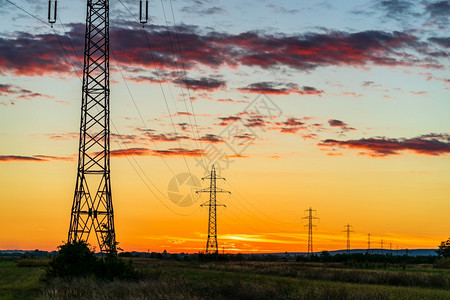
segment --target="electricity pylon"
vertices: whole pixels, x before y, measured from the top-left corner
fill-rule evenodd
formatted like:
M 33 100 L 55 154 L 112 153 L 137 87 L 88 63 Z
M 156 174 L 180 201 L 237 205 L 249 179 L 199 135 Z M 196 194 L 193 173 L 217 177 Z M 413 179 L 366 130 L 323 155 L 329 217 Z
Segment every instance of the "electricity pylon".
M 370 239 L 371 235 L 372 234 L 368 233 L 368 249 L 367 253 L 370 254 L 371 249 L 370 246 Z
M 116 253 L 116 242 L 110 176 L 110 98 L 109 75 L 109 0 L 87 0 L 85 43 L 82 94 L 81 117 L 77 177 L 72 209 L 68 240 L 70 242 L 83 240 L 87 242 L 92 229 L 95 233 L 101 253 Z
M 312 253 L 313 255 L 313 227 L 318 227 L 312 223 L 314 219 L 320 219 L 317 217 L 313 216 L 313 212 L 316 212 L 316 210 L 312 210 L 311 206 L 308 210 L 305 210 L 305 212 L 308 212 L 308 216 L 301 218 L 304 219 L 308 219 L 308 225 L 305 225 L 305 227 L 308 226 L 308 258 Z
M 350 254 L 350 233 L 355 231 L 351 230 L 350 230 L 352 226 L 348 224 L 347 225 L 343 226 L 347 229 L 343 231 L 347 233 L 347 254 Z
M 213 165 L 211 169 L 211 174 L 207 177 L 203 177 L 202 180 L 209 179 L 210 181 L 210 187 L 196 191 L 196 193 L 209 192 L 210 196 L 210 200 L 200 205 L 201 207 L 205 206 L 209 206 L 208 236 L 206 246 L 206 252 L 207 254 L 211 253 L 218 254 L 217 229 L 217 206 L 226 206 L 223 204 L 217 204 L 217 200 L 216 193 L 230 193 L 230 192 L 217 187 L 216 182 L 217 179 L 221 179 L 225 180 L 225 178 L 216 176 L 215 166 Z

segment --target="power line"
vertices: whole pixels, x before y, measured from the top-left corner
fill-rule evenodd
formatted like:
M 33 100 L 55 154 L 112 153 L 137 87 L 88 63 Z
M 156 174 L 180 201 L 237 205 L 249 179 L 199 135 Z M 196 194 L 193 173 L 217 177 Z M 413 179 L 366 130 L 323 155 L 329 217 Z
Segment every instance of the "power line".
M 167 100 L 162 84 L 162 81 L 159 73 L 156 66 L 156 61 L 153 54 L 148 37 L 147 31 L 146 31 L 144 25 L 143 28 L 145 35 L 148 49 L 155 69 L 156 77 L 157 75 L 157 80 L 159 84 L 168 113 L 171 123 L 173 129 L 176 136 L 178 136 L 178 135 L 169 106 Z M 134 19 L 138 22 L 140 22 L 131 12 L 121 0 L 119 0 L 122 5 Z M 184 160 L 189 174 L 192 176 L 192 174 L 184 153 L 182 153 L 182 156 Z M 176 109 L 177 109 L 175 101 L 171 91 L 170 86 L 169 87 L 169 91 L 172 97 L 172 100 Z M 178 142 L 181 149 L 182 148 L 180 140 L 178 138 Z M 194 135 L 194 140 L 198 147 L 197 140 L 196 142 L 195 137 Z M 200 147 L 202 151 L 202 155 L 203 154 L 204 150 Z M 138 109 L 136 103 L 135 105 L 136 109 Z M 145 123 L 144 121 L 144 126 L 146 127 Z M 182 94 L 184 94 L 183 91 Z M 122 76 L 123 78 L 123 73 Z M 142 116 L 141 119 L 142 121 Z M 192 123 L 191 126 L 192 128 Z
M 27 11 L 19 6 L 8 0 L 4 0 L 14 6 L 20 10 L 24 12 L 35 19 L 44 24 L 47 26 L 51 26 L 51 25 L 39 18 L 33 14 Z
M 179 37 L 178 31 L 176 27 L 176 22 L 173 8 L 172 1 L 170 0 L 170 4 L 173 21 L 173 26 L 177 39 L 178 48 L 180 53 L 181 64 L 183 69 L 184 78 L 186 86 L 187 92 L 188 90 L 188 96 L 192 112 L 195 125 L 197 130 L 199 130 L 199 129 L 194 108 L 193 103 L 188 84 L 187 83 L 187 74 L 184 61 L 184 57 L 182 52 L 181 43 Z M 205 167 L 207 167 L 205 158 L 204 161 Z M 199 133 L 197 131 L 197 136 L 200 137 Z M 190 118 L 188 115 L 188 117 L 190 123 Z M 185 105 L 187 106 L 186 103 L 185 101 Z M 203 148 L 200 149 L 203 151 Z M 200 145 L 202 147 L 201 142 Z M 188 110 L 187 107 L 185 108 Z

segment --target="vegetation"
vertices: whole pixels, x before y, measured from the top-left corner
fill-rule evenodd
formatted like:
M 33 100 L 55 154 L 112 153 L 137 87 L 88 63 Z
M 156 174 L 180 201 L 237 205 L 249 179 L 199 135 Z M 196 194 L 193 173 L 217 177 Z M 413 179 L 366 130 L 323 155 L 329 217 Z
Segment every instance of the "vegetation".
M 93 277 L 99 279 L 106 279 L 110 280 L 117 279 L 136 279 L 137 275 L 130 260 L 127 263 L 117 257 L 114 252 L 108 254 L 102 258 L 98 258 L 93 251 L 89 250 L 89 245 L 84 241 L 74 241 L 58 246 L 59 251 L 57 255 L 53 257 L 48 265 L 44 279 L 47 282 L 55 278 L 66 278 Z
M 448 258 L 450 258 L 450 239 L 449 239 L 445 241 L 442 241 L 438 248 L 440 248 L 435 252 L 437 253 L 439 257 Z
M 49 270 L 56 262 L 61 263 L 62 258 L 54 258 L 0 259 L 0 299 L 210 299 L 214 298 L 221 299 L 450 299 L 450 270 L 437 268 L 431 264 L 387 264 L 381 263 L 375 268 L 367 268 L 362 264 L 351 265 L 348 261 L 336 262 L 295 261 L 295 256 L 286 261 L 284 256 L 275 262 L 276 256 L 259 257 L 247 255 L 214 257 L 206 255 L 172 255 L 164 252 L 158 259 L 132 257 L 122 261 L 126 266 L 131 259 L 134 267 L 140 275 L 132 280 L 118 277 L 101 278 L 94 270 L 87 276 L 70 276 L 50 278 L 45 282 L 39 281 L 39 277 L 45 274 L 45 264 Z M 87 260 L 92 260 L 92 252 L 79 245 Z M 103 261 L 94 255 L 96 264 Z

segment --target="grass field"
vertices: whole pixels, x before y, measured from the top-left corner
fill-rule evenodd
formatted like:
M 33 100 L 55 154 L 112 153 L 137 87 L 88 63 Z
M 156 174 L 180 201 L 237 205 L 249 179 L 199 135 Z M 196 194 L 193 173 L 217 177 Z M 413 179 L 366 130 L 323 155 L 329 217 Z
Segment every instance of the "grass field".
M 44 267 L 49 260 L 39 259 L 0 259 L 0 299 L 450 299 L 450 271 L 435 269 L 430 265 L 411 266 L 398 268 L 392 266 L 388 269 L 363 269 L 351 268 L 336 264 L 285 262 L 201 262 L 197 261 L 187 262 L 138 258 L 134 258 L 133 262 L 137 270 L 142 273 L 142 279 L 136 282 L 118 281 L 98 281 L 91 279 L 55 280 L 47 285 L 39 280 L 44 272 Z

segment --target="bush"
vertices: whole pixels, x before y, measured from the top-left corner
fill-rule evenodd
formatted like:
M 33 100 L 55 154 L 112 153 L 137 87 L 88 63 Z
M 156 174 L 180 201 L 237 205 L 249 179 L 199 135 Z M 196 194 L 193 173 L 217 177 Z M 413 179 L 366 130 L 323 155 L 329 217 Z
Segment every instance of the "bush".
M 89 249 L 89 244 L 84 241 L 74 241 L 72 242 L 68 242 L 58 247 L 59 250 L 57 255 L 52 258 L 46 270 L 43 280 L 48 281 L 54 278 L 94 277 L 94 278 L 111 280 L 116 278 L 125 279 L 135 279 L 138 277 L 130 259 L 127 263 L 120 259 L 113 253 L 109 253 L 103 258 L 97 258 L 94 252 Z

